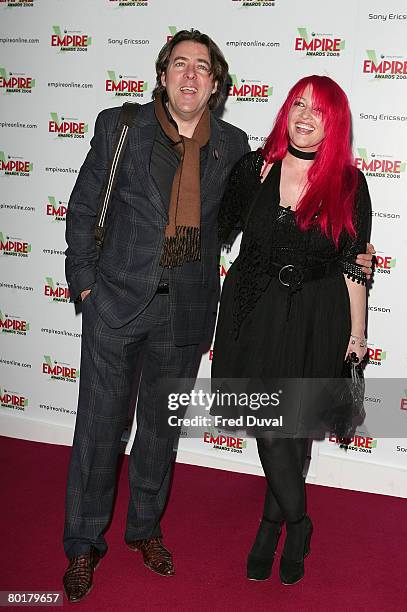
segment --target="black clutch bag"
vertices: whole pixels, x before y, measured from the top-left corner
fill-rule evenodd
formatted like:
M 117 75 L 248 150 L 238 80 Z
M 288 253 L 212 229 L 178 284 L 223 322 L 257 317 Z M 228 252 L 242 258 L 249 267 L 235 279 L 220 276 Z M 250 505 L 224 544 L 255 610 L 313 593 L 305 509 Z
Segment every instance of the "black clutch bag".
M 333 427 L 333 433 L 342 438 L 352 438 L 355 434 L 356 428 L 362 424 L 366 416 L 364 407 L 365 385 L 363 365 L 360 363 L 356 363 L 348 357 L 344 363 L 342 373 L 342 382 L 338 399 L 338 409 L 332 423 Z
M 322 396 L 323 400 L 318 411 L 320 422 L 325 431 L 336 436 L 339 443 L 344 444 L 348 440 L 354 437 L 357 428 L 364 422 L 365 416 L 364 404 L 365 388 L 363 365 L 348 358 L 343 365 L 342 374 L 339 378 L 324 379 L 326 384 Z

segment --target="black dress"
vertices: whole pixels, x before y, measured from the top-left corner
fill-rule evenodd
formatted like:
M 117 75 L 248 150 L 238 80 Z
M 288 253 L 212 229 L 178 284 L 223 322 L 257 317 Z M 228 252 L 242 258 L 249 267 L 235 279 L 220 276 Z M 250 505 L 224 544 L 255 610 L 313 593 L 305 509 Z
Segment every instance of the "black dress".
M 252 152 L 245 155 L 235 166 L 220 210 L 219 225 L 221 239 L 224 244 L 232 231 L 243 229 L 240 253 L 230 268 L 223 286 L 213 354 L 212 378 L 340 378 L 351 329 L 350 304 L 344 273 L 355 282 L 366 284 L 365 273 L 354 263 L 357 253 L 365 252 L 372 211 L 365 177 L 360 172 L 354 218 L 356 236 L 353 240 L 346 234 L 341 235 L 339 249 L 315 227 L 303 232 L 297 226 L 294 212 L 281 206 L 279 193 L 281 162 L 275 163 L 263 183 L 259 180 L 263 159 L 259 152 Z M 290 265 L 307 268 L 333 261 L 337 261 L 337 272 L 316 280 L 305 282 L 293 292 L 270 273 L 271 264 Z M 301 436 L 320 435 L 332 425 L 321 418 L 316 406 L 304 400 L 291 408 L 296 418 L 287 419 L 288 427 L 279 430 L 287 434 Z

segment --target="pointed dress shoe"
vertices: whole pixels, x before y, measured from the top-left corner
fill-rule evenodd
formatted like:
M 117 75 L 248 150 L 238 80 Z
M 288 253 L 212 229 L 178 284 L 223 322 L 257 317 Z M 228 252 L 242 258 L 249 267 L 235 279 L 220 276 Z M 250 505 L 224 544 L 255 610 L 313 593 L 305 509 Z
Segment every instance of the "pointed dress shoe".
M 89 552 L 77 555 L 71 558 L 67 569 L 63 577 L 63 583 L 65 594 L 69 602 L 73 603 L 81 601 L 90 591 L 93 585 L 93 573 L 101 560 L 101 556 L 96 548 L 92 546 Z
M 127 546 L 134 551 L 140 551 L 142 554 L 145 566 L 160 575 L 165 576 L 173 576 L 175 572 L 173 563 L 172 554 L 163 546 L 161 537 L 156 537 L 154 538 L 136 540 L 132 542 L 127 542 Z

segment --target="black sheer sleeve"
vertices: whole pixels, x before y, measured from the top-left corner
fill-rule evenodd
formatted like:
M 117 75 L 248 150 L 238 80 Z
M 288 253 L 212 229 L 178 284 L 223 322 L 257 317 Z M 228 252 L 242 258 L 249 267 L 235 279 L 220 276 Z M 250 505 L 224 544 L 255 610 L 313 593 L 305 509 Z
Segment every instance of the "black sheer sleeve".
M 366 252 L 366 244 L 370 236 L 371 222 L 371 202 L 368 188 L 366 180 L 362 172 L 359 171 L 359 183 L 356 195 L 354 217 L 354 223 L 356 234 L 354 238 L 348 237 L 340 258 L 344 274 L 351 280 L 360 284 L 366 285 L 366 274 L 362 271 L 361 267 L 354 262 L 358 254 Z
M 245 224 L 246 216 L 253 198 L 254 194 L 260 185 L 260 174 L 263 163 L 263 158 L 260 151 L 251 151 L 243 156 L 235 165 L 230 175 L 228 185 L 221 203 L 218 218 L 218 233 L 221 244 L 231 245 L 238 232 L 242 230 Z

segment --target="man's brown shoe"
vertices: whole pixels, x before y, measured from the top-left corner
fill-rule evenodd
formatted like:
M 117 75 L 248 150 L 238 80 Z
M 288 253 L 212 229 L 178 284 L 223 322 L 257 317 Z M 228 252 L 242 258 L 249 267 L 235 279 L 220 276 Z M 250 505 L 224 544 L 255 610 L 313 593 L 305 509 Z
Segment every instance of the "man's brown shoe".
M 63 583 L 66 596 L 69 602 L 78 602 L 84 598 L 91 590 L 93 581 L 93 573 L 102 558 L 97 549 L 92 546 L 89 552 L 75 556 L 69 560 L 69 564 L 63 578 Z
M 171 576 L 175 574 L 172 557 L 172 555 L 163 545 L 160 537 L 154 537 L 156 538 L 144 539 L 126 543 L 130 549 L 134 551 L 140 551 L 143 556 L 145 566 L 157 573 L 163 576 Z

